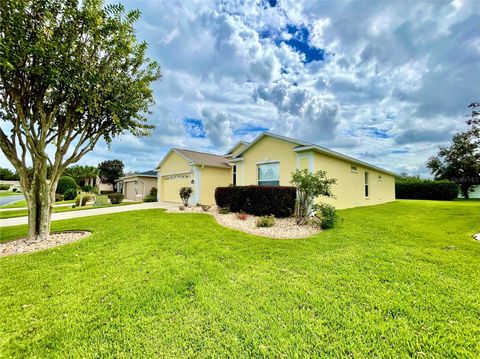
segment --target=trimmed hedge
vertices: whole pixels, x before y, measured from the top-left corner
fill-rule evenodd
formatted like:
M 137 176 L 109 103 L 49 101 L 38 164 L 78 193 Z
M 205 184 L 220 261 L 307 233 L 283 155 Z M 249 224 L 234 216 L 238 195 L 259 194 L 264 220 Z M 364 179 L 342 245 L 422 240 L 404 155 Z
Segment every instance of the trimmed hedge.
M 292 215 L 294 210 L 296 197 L 296 188 L 287 186 L 236 186 L 232 187 L 218 187 L 215 191 L 215 200 L 217 205 L 222 208 L 228 207 L 233 212 L 242 212 L 257 216 L 273 215 L 276 217 L 288 217 Z
M 72 177 L 66 176 L 62 176 L 59 180 L 57 186 L 56 193 L 63 194 L 69 189 L 73 189 L 75 190 L 77 189 L 77 185 L 75 181 Z
M 452 200 L 458 197 L 459 192 L 459 188 L 457 184 L 451 181 L 445 180 L 438 181 L 425 179 L 413 178 L 397 178 L 395 183 L 396 199 L 415 199 L 438 200 Z

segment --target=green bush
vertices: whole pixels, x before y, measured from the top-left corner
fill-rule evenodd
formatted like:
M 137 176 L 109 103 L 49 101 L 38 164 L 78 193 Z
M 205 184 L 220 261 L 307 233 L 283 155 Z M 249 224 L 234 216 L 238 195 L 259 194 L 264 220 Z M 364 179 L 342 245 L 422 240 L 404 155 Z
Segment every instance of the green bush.
M 111 204 L 118 204 L 122 203 L 123 199 L 124 199 L 124 195 L 121 193 L 113 193 L 108 196 L 110 200 Z
M 180 198 L 181 198 L 184 205 L 187 206 L 188 206 L 188 202 L 190 197 L 193 192 L 193 189 L 190 187 L 181 187 L 179 191 Z
M 452 200 L 458 197 L 459 191 L 459 187 L 456 183 L 446 180 L 435 181 L 437 180 L 422 179 L 414 177 L 402 177 L 400 178 L 396 178 L 395 185 L 396 199 L 414 199 L 437 200 Z
M 201 205 L 202 209 L 204 212 L 208 212 L 210 210 L 211 206 L 209 205 Z
M 273 215 L 269 215 L 267 216 L 263 216 L 257 219 L 256 224 L 257 227 L 271 227 L 275 225 L 275 218 Z
M 294 210 L 295 205 L 296 191 L 295 187 L 285 186 L 235 186 L 231 187 L 217 187 L 215 191 L 215 196 L 216 204 L 220 207 L 229 207 L 232 212 L 243 212 L 257 216 L 268 215 L 272 214 L 278 217 L 288 217 L 292 215 Z
M 0 184 L 0 190 L 8 190 L 10 187 L 10 185 L 4 184 Z
M 56 193 L 55 196 L 55 202 L 59 202 L 64 200 L 64 196 L 60 194 Z
M 143 201 L 146 202 L 157 202 L 157 188 L 153 187 L 152 187 L 149 193 L 150 194 L 146 196 Z
M 75 181 L 72 177 L 66 176 L 61 176 L 58 182 L 56 193 L 63 194 L 69 189 L 73 189 L 75 190 L 77 189 L 77 185 Z
M 87 203 L 88 202 L 92 201 L 95 197 L 93 194 L 89 194 L 83 193 L 85 194 L 81 194 L 76 197 L 75 202 L 76 207 L 83 206 L 85 206 Z M 81 202 L 80 204 L 80 200 L 81 198 Z
M 320 227 L 323 229 L 329 229 L 334 227 L 338 219 L 338 214 L 337 216 L 335 206 L 324 203 L 320 204 L 316 204 L 312 206 L 312 210 L 315 211 L 315 215 L 320 221 Z
M 66 190 L 63 195 L 65 201 L 66 200 L 72 200 L 76 198 L 77 194 L 77 190 L 75 189 L 70 188 Z
M 17 192 L 17 188 L 13 188 L 12 190 L 13 192 Z

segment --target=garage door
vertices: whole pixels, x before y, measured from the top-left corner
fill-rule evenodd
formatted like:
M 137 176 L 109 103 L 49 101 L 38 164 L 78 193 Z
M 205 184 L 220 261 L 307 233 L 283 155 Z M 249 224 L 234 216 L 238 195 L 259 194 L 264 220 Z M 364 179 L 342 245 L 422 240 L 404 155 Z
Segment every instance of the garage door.
M 131 182 L 125 182 L 124 184 L 125 190 L 124 188 L 125 198 L 129 200 L 136 201 L 136 195 L 135 186 L 135 182 L 133 181 Z
M 181 203 L 181 199 L 179 195 L 179 191 L 181 187 L 194 187 L 191 183 L 192 178 L 190 174 L 179 174 L 175 175 L 171 175 L 163 176 L 161 182 L 161 200 L 163 201 L 176 202 Z

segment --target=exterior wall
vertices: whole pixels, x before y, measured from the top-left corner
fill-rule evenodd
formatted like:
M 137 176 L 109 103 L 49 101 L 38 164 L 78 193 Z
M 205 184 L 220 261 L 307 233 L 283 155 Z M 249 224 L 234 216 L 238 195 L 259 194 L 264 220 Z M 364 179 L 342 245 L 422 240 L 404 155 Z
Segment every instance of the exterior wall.
M 153 177 L 133 177 L 124 179 L 124 183 L 123 192 L 126 199 L 134 201 L 139 201 L 139 202 L 143 201 L 144 197 L 148 195 L 153 187 L 157 187 L 157 179 Z
M 225 168 L 207 167 L 202 167 L 200 171 L 199 181 L 200 195 L 198 202 L 202 204 L 211 205 L 215 204 L 215 200 L 214 196 L 215 190 L 218 187 L 228 186 L 228 185 L 232 184 L 232 169 Z
M 327 172 L 327 177 L 337 179 L 337 184 L 333 186 L 333 192 L 336 197 L 335 199 L 329 198 L 320 198 L 317 200 L 332 204 L 339 209 L 379 204 L 395 200 L 395 181 L 393 176 L 382 172 L 377 171 L 320 153 L 315 153 L 314 158 L 314 170 L 323 170 Z M 365 172 L 369 172 L 369 196 L 365 198 Z M 351 165 L 357 167 L 357 173 L 352 172 Z M 381 181 L 378 177 L 381 176 Z
M 311 171 L 325 170 L 328 177 L 337 178 L 337 184 L 332 188 L 337 199 L 319 198 L 319 201 L 333 204 L 339 209 L 378 204 L 395 200 L 395 192 L 394 177 L 388 174 L 363 167 L 340 159 L 316 152 L 308 151 L 297 153 L 293 151 L 296 144 L 281 140 L 273 137 L 265 136 L 243 154 L 244 162 L 237 162 L 237 185 L 257 185 L 257 163 L 279 161 L 280 185 L 290 186 L 291 174 L 297 168 L 301 169 L 305 168 Z M 369 174 L 369 198 L 365 197 L 364 175 L 366 170 Z M 357 167 L 357 173 L 352 173 L 351 169 L 352 165 Z M 383 177 L 380 181 L 378 176 Z
M 237 155 L 240 151 L 244 149 L 247 146 L 243 143 L 240 143 L 232 152 L 232 156 L 233 156 Z
M 277 139 L 266 135 L 246 151 L 243 155 L 244 160 L 243 177 L 243 181 L 237 181 L 238 185 L 257 185 L 257 164 L 264 162 L 274 162 L 279 161 L 280 185 L 285 186 L 290 186 L 291 172 L 295 171 L 296 167 L 296 159 L 297 155 L 292 149 L 297 146 L 296 144 Z

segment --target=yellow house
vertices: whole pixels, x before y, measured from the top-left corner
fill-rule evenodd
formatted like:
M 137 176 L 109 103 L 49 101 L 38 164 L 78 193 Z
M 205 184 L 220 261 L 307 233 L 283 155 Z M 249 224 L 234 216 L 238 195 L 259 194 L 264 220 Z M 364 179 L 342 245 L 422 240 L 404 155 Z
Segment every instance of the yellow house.
M 339 209 L 384 203 L 395 200 L 394 173 L 311 143 L 282 136 L 265 131 L 250 143 L 241 142 L 237 144 L 224 156 L 215 155 L 180 149 L 171 149 L 158 166 L 158 176 L 159 200 L 166 201 L 180 202 L 179 190 L 183 185 L 194 188 L 191 203 L 214 204 L 214 192 L 216 187 L 232 185 L 250 185 L 289 186 L 292 172 L 298 169 L 306 169 L 310 171 L 325 170 L 329 178 L 337 178 L 337 183 L 333 188 L 335 198 L 318 198 L 322 201 L 333 204 Z

